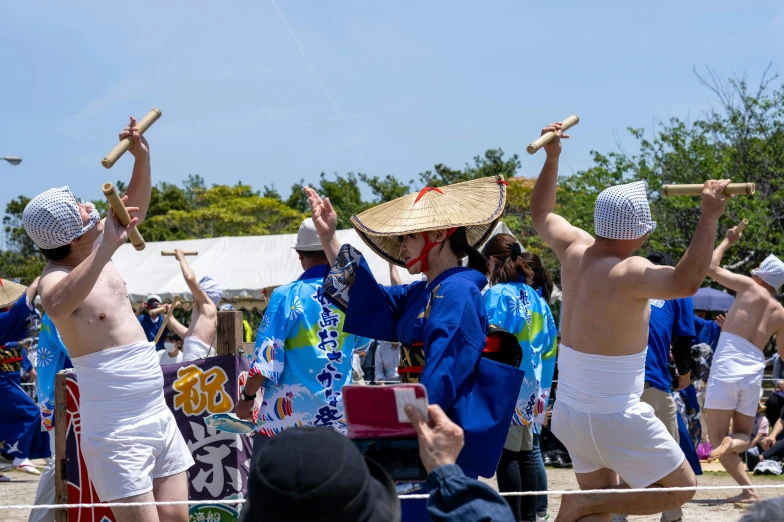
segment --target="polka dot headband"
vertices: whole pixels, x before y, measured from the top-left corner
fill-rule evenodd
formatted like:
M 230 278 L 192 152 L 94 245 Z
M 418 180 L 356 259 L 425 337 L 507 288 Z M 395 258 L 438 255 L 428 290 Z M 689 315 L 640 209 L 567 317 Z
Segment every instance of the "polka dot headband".
M 601 192 L 597 198 L 595 205 L 594 219 L 595 225 L 595 235 L 609 239 L 624 240 L 637 239 L 655 230 L 657 224 L 652 219 L 647 198 L 645 182 L 640 181 L 632 183 L 610 187 Z
M 91 204 L 90 219 L 87 225 L 84 225 L 76 198 L 67 186 L 51 189 L 38 195 L 29 202 L 23 212 L 23 224 L 27 233 L 40 249 L 54 249 L 64 246 L 93 228 L 101 217 Z

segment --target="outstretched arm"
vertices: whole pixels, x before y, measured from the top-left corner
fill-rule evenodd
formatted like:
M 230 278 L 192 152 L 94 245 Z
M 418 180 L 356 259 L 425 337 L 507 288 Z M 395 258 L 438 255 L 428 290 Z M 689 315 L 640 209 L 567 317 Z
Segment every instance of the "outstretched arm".
M 176 333 L 180 338 L 184 340 L 187 335 L 188 331 L 188 327 L 187 327 L 178 321 L 172 313 L 169 319 L 168 324 L 167 322 L 167 327 Z
M 33 302 L 36 295 L 38 291 L 38 287 L 40 279 L 39 275 L 29 286 L 26 291 L 26 295 L 27 301 L 32 308 Z
M 574 242 L 580 240 L 591 241 L 591 236 L 583 230 L 573 226 L 565 219 L 555 213 L 556 194 L 559 158 L 561 151 L 561 138 L 569 138 L 561 133 L 561 122 L 556 122 L 543 129 L 542 134 L 552 131 L 556 132 L 556 137 L 548 144 L 543 147 L 547 155 L 544 165 L 532 191 L 531 197 L 530 210 L 534 227 L 543 240 L 552 248 L 560 259 L 570 245 Z
M 134 156 L 135 160 L 131 178 L 125 193 L 128 197 L 128 205 L 134 206 L 139 208 L 137 215 L 140 224 L 145 220 L 150 201 L 151 193 L 151 167 L 148 141 L 138 131 L 135 118 L 131 117 L 129 127 L 126 127 L 120 135 L 120 141 L 126 137 L 132 137 L 133 141 L 129 151 Z
M 134 207 L 126 207 L 132 217 L 130 224 L 126 227 L 121 226 L 114 212 L 110 210 L 105 223 L 103 238 L 92 251 L 88 257 L 69 273 L 61 272 L 54 272 L 46 275 L 39 283 L 41 298 L 41 303 L 46 313 L 53 319 L 70 315 L 84 301 L 91 291 L 106 264 L 110 261 L 113 254 L 119 247 L 127 241 L 130 231 L 137 226 L 138 220 L 134 214 L 138 209 Z M 123 202 L 128 198 L 123 197 Z
M 334 264 L 341 247 L 341 245 L 335 235 L 337 223 L 337 215 L 328 198 L 321 198 L 314 190 L 309 187 L 305 187 L 304 189 L 308 199 L 314 224 L 318 233 L 323 248 L 330 265 Z
M 619 265 L 619 276 L 623 278 L 625 285 L 633 295 L 642 298 L 667 300 L 692 296 L 700 287 L 707 273 L 711 263 L 712 249 L 715 239 L 719 218 L 722 214 L 727 202 L 732 196 L 724 194 L 724 188 L 729 184 L 730 180 L 717 181 L 711 180 L 705 182 L 702 195 L 702 213 L 690 245 L 675 268 L 655 265 L 646 259 L 639 257 L 631 257 Z
M 737 226 L 728 230 L 725 238 L 713 252 L 711 264 L 707 275 L 723 286 L 731 290 L 738 292 L 748 288 L 753 282 L 752 278 L 734 273 L 721 267 L 721 263 L 723 256 L 729 248 L 739 240 L 742 234 Z
M 213 306 L 215 305 L 198 283 L 195 274 L 186 259 L 184 253 L 181 249 L 175 249 L 175 258 L 179 261 L 182 273 L 186 283 L 194 297 L 194 306 L 198 306 L 202 308 L 205 306 Z
M 403 283 L 398 271 L 396 265 L 389 263 L 390 271 L 390 277 L 391 285 L 402 285 Z

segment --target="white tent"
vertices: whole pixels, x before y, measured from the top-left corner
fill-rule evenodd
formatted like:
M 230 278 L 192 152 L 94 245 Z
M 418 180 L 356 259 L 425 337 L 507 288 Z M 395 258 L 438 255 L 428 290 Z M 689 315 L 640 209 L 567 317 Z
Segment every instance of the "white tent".
M 209 275 L 224 288 L 224 299 L 244 307 L 258 306 L 271 293 L 271 289 L 297 279 L 303 272 L 296 253 L 292 248 L 296 241 L 296 234 L 226 237 L 191 240 L 147 243 L 145 250 L 136 251 L 130 243 L 124 245 L 113 255 L 113 261 L 124 279 L 132 301 L 140 302 L 150 294 L 157 294 L 166 302 L 177 296 L 186 301 L 192 300 L 178 263 L 174 257 L 162 257 L 161 252 L 179 248 L 186 251 L 198 251 L 198 256 L 188 256 L 187 260 L 198 278 Z M 338 239 L 342 244 L 351 243 L 363 252 L 375 277 L 381 284 L 390 285 L 390 276 L 388 263 L 369 249 L 353 229 L 336 231 Z M 411 276 L 406 270 L 396 267 L 404 283 L 416 281 L 420 276 Z M 492 234 L 512 232 L 500 221 Z

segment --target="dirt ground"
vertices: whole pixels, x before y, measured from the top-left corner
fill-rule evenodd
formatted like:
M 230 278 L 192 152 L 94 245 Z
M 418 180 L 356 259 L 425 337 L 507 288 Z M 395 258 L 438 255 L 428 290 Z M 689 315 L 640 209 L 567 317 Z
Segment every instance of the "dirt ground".
M 744 509 L 731 504 L 725 504 L 721 501 L 740 492 L 738 490 L 698 492 L 694 499 L 684 506 L 684 522 L 735 522 L 743 515 Z M 0 505 L 33 504 L 38 481 L 38 477 L 10 470 L 2 473 L 11 478 L 12 482 L 0 483 Z M 549 490 L 568 490 L 577 488 L 573 470 L 547 468 Z M 767 489 L 758 492 L 763 499 L 784 495 L 784 477 L 759 477 L 752 477 L 753 484 L 781 484 L 782 489 Z M 733 485 L 734 481 L 725 473 L 708 472 L 698 478 L 699 485 L 710 486 Z M 1 510 L 0 521 L 7 522 L 27 522 L 30 510 Z M 659 522 L 659 515 L 649 516 L 628 516 L 629 522 Z M 554 518 L 558 510 L 560 497 L 550 495 L 549 500 L 550 513 Z M 43 467 L 44 461 L 35 461 L 36 466 Z M 495 487 L 495 479 L 486 481 Z

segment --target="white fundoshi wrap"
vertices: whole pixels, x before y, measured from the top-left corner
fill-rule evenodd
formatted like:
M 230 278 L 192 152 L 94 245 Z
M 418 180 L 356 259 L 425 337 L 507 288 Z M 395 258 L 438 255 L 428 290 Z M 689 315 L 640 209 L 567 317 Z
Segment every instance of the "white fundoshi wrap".
M 67 186 L 64 187 L 51 189 L 38 195 L 29 202 L 23 212 L 23 224 L 27 233 L 39 248 L 48 250 L 63 247 L 92 229 L 100 219 L 99 214 L 92 203 L 84 203 L 90 207 L 90 221 L 84 226 L 76 198 Z
M 609 187 L 600 193 L 596 200 L 594 216 L 595 226 L 595 235 L 608 239 L 623 240 L 630 240 L 637 239 L 654 231 L 656 227 L 656 222 L 652 218 L 647 198 L 645 181 L 637 182 Z
M 784 262 L 771 253 L 761 264 L 759 268 L 751 271 L 752 275 L 758 276 L 777 291 L 784 283 Z

